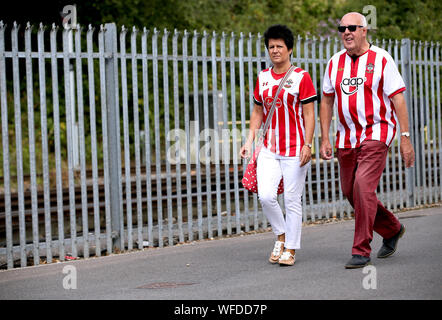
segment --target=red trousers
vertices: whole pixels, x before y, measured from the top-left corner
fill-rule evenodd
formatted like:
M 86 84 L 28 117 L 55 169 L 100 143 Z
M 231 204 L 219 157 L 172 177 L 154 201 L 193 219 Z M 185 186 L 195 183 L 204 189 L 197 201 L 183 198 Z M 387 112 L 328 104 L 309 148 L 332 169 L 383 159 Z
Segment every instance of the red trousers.
M 355 224 L 354 241 L 352 251 L 352 255 L 356 254 L 369 257 L 371 252 L 370 242 L 373 240 L 373 230 L 383 237 L 387 239 L 392 237 L 399 232 L 401 226 L 397 218 L 389 210 L 388 211 L 376 197 L 376 190 L 386 163 L 386 159 L 388 152 L 388 148 L 383 142 L 371 140 L 365 140 L 359 148 L 347 149 L 338 149 L 337 156 L 340 166 L 340 171 L 341 187 L 344 195 L 348 200 L 354 209 L 355 215 Z

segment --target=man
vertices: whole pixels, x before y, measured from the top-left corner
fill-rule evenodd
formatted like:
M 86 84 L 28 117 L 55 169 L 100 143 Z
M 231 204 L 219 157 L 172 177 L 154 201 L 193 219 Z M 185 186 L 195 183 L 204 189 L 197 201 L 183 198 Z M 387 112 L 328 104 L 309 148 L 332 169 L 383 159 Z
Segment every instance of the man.
M 340 165 L 340 179 L 343 193 L 354 208 L 355 216 L 355 229 L 352 256 L 345 267 L 349 269 L 363 267 L 370 263 L 371 243 L 374 230 L 383 237 L 383 245 L 378 253 L 377 258 L 386 258 L 395 252 L 399 238 L 403 235 L 405 228 L 392 213 L 379 202 L 376 196 L 376 189 L 385 166 L 388 149 L 396 134 L 397 118 L 400 129 L 400 151 L 406 167 L 411 167 L 414 163 L 414 150 L 409 137 L 407 108 L 404 96 L 405 84 L 391 56 L 384 50 L 367 42 L 367 24 L 364 16 L 354 11 L 343 16 L 338 27 L 345 49 L 335 54 L 329 61 L 325 72 L 323 84 L 323 97 L 320 107 L 320 118 L 322 138 L 320 150 L 321 157 L 327 161 L 333 158 L 329 134 L 330 124 L 334 108 L 336 108 L 339 122 L 336 138 L 337 157 Z

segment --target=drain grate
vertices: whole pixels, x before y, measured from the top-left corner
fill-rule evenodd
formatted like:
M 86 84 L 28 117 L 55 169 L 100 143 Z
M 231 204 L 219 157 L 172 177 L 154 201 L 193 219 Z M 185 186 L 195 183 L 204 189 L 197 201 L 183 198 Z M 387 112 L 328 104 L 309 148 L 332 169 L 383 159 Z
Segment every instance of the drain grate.
M 137 289 L 155 289 L 172 288 L 176 288 L 182 286 L 187 286 L 197 284 L 195 283 L 186 283 L 168 282 L 158 282 L 154 283 L 151 283 L 147 284 L 137 287 Z

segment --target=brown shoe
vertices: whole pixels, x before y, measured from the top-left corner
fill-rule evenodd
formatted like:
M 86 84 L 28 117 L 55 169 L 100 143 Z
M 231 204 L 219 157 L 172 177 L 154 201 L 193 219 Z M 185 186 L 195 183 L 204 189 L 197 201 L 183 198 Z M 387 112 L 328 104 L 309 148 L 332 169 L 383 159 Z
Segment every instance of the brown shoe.
M 272 252 L 268 261 L 273 264 L 279 263 L 278 262 L 283 252 L 284 246 L 284 242 L 280 241 L 276 241 Z
M 295 254 L 292 254 L 288 251 L 284 251 L 279 260 L 279 264 L 285 266 L 290 266 L 294 265 L 295 261 Z

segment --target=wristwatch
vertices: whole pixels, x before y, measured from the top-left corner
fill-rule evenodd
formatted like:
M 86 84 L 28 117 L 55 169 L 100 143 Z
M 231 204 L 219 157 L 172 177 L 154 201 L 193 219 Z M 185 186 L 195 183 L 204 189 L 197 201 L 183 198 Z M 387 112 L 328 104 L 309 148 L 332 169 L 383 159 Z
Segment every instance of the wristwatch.
M 309 147 L 311 149 L 312 148 L 312 144 L 308 143 L 305 143 L 304 145 Z
M 406 132 L 402 132 L 401 135 L 401 136 L 410 137 L 410 134 L 407 130 Z

